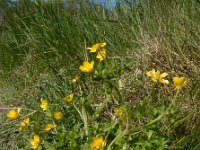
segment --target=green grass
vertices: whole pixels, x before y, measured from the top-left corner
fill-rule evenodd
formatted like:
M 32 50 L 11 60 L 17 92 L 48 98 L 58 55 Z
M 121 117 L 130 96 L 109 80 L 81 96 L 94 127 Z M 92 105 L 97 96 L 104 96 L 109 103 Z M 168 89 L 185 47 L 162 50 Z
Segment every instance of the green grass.
M 39 108 L 41 98 L 46 98 L 52 103 L 56 103 L 52 110 L 56 109 L 63 97 L 71 91 L 75 91 L 80 99 L 77 105 L 86 109 L 89 127 L 89 135 L 85 135 L 85 132 L 79 131 L 80 127 L 84 131 L 84 124 L 76 111 L 70 106 L 58 107 L 63 111 L 67 111 L 66 117 L 68 121 L 63 121 L 68 138 L 64 133 L 53 138 L 65 140 L 69 149 L 86 148 L 91 141 L 91 137 L 99 133 L 107 135 L 107 147 L 117 137 L 110 149 L 137 149 L 141 149 L 142 145 L 148 149 L 186 149 L 200 149 L 200 135 L 199 115 L 200 95 L 200 40 L 200 2 L 193 0 L 178 0 L 169 2 L 164 0 L 144 0 L 130 8 L 117 6 L 112 11 L 102 6 L 90 5 L 85 2 L 78 2 L 80 7 L 72 7 L 65 9 L 57 2 L 50 2 L 46 3 L 21 1 L 16 7 L 9 7 L 4 12 L 4 23 L 0 28 L 0 58 L 1 90 L 0 113 L 3 117 L 0 121 L 0 145 L 5 149 L 15 149 L 22 148 L 29 149 L 27 143 L 31 133 L 18 133 L 18 123 L 7 121 L 5 115 L 8 108 L 18 106 L 24 108 L 24 116 L 30 114 Z M 99 42 L 105 42 L 108 55 L 107 64 L 105 62 L 106 78 L 110 75 L 114 84 L 112 85 L 101 78 L 99 82 L 90 77 L 84 77 L 78 88 L 72 86 L 70 81 L 76 74 L 80 75 L 79 66 L 86 58 L 95 59 L 86 51 L 86 47 Z M 166 111 L 175 94 L 172 86 L 166 87 L 153 84 L 145 75 L 146 71 L 154 68 L 166 72 L 171 83 L 172 76 L 186 76 L 189 84 L 179 93 L 175 104 L 170 112 L 152 125 L 146 127 L 144 126 Z M 116 124 L 112 129 L 112 120 L 113 110 L 118 104 L 128 113 L 130 133 L 120 138 L 120 130 Z M 116 85 L 119 80 L 123 82 L 123 89 L 119 91 Z M 36 112 L 36 118 L 41 121 L 40 113 Z M 43 144 L 48 149 L 50 139 Z M 81 98 L 87 99 L 87 103 L 82 103 Z M 119 102 L 120 94 L 123 102 Z M 103 103 L 106 106 L 98 107 Z

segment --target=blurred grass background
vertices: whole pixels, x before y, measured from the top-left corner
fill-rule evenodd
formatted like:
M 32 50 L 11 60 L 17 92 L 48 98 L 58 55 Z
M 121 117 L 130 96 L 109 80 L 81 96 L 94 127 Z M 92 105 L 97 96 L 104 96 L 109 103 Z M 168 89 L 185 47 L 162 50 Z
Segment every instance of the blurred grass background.
M 143 73 L 152 68 L 157 68 L 170 73 L 176 72 L 179 75 L 185 76 L 190 79 L 187 95 L 180 104 L 185 112 L 195 111 L 191 120 L 186 123 L 187 133 L 183 133 L 182 137 L 175 141 L 175 145 L 181 145 L 181 148 L 199 148 L 200 130 L 199 122 L 200 89 L 200 18 L 200 2 L 197 0 L 143 0 L 131 3 L 128 1 L 119 1 L 112 9 L 107 7 L 108 1 L 104 5 L 94 4 L 89 1 L 75 0 L 69 1 L 67 6 L 61 1 L 26 1 L 20 0 L 13 5 L 7 3 L 8 1 L 1 0 L 0 3 L 1 7 L 0 36 L 0 53 L 1 99 L 1 103 L 2 107 L 9 105 L 22 105 L 31 107 L 35 103 L 26 100 L 34 98 L 42 94 L 51 96 L 54 95 L 63 95 L 66 90 L 66 82 L 78 72 L 78 67 L 83 60 L 87 58 L 85 47 L 89 46 L 97 42 L 106 42 L 110 61 L 117 64 L 131 64 L 131 71 L 123 76 L 127 88 L 126 92 L 129 99 L 133 98 L 138 100 L 145 94 L 140 90 L 143 86 Z M 55 91 L 48 89 L 48 93 L 43 93 L 47 87 L 53 87 Z M 35 89 L 41 89 L 38 94 Z M 17 101 L 20 96 L 21 101 Z M 152 105 L 149 101 L 148 105 Z M 140 95 L 139 98 L 135 95 Z

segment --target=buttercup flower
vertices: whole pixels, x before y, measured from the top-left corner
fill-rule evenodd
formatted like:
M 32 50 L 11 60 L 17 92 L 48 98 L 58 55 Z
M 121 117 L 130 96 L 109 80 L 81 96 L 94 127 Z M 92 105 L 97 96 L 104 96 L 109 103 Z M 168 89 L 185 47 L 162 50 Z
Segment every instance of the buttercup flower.
M 105 42 L 103 43 L 99 43 L 95 44 L 91 47 L 87 47 L 87 51 L 88 49 L 92 54 L 92 52 L 96 52 L 97 54 L 96 58 L 100 60 L 101 61 L 105 59 L 106 57 L 106 50 L 104 48 L 106 44 Z
M 83 72 L 88 73 L 93 71 L 94 65 L 94 61 L 88 62 L 89 61 L 84 61 L 83 64 L 78 68 Z
M 164 79 L 168 74 L 164 72 L 164 73 L 161 74 L 159 70 L 157 71 L 154 70 L 156 69 L 152 69 L 152 71 L 147 71 L 146 74 L 147 76 L 151 77 L 152 81 L 157 82 L 159 82 L 165 84 L 169 84 L 169 81 Z
M 173 82 L 175 89 L 181 89 L 181 88 L 186 86 L 187 84 L 187 79 L 184 77 L 173 77 Z
M 55 112 L 53 116 L 54 118 L 54 119 L 58 120 L 62 119 L 63 115 L 62 112 Z
M 115 116 L 121 119 L 122 121 L 127 122 L 128 121 L 128 117 L 127 116 L 123 111 L 121 108 L 115 108 L 114 111 Z
M 75 83 L 80 79 L 79 76 L 75 76 L 72 80 L 72 83 Z
M 27 128 L 30 122 L 30 118 L 29 117 L 25 118 L 20 124 L 20 126 L 19 130 L 23 130 Z
M 49 132 L 55 128 L 57 127 L 57 125 L 49 124 L 47 124 L 44 129 L 45 132 Z
M 123 115 L 123 112 L 121 108 L 116 108 L 115 107 L 114 112 L 117 117 L 119 117 Z
M 9 120 L 14 120 L 18 118 L 19 116 L 19 114 L 21 110 L 19 107 L 17 110 L 15 109 L 10 110 L 7 114 L 7 118 L 11 119 Z
M 67 102 L 72 102 L 73 100 L 74 94 L 72 93 L 68 95 L 63 99 Z
M 40 143 L 40 137 L 38 135 L 34 135 L 33 139 L 31 140 L 30 141 L 31 144 L 33 149 L 36 150 L 37 150 L 38 147 Z
M 86 49 L 90 51 L 92 54 L 92 52 L 96 52 L 100 49 L 104 48 L 106 44 L 105 42 L 103 43 L 98 43 L 91 46 L 93 47 L 87 47 Z
M 100 60 L 101 61 L 103 61 L 106 57 L 106 50 L 104 49 L 100 49 L 97 53 L 97 54 L 96 58 Z
M 43 99 L 41 102 L 41 105 L 40 106 L 44 112 L 47 108 L 48 106 L 48 100 L 47 99 Z
M 93 138 L 93 140 L 91 144 L 90 145 L 91 150 L 102 150 L 104 145 L 105 145 L 105 140 L 104 142 L 103 136 L 95 136 L 97 137 Z

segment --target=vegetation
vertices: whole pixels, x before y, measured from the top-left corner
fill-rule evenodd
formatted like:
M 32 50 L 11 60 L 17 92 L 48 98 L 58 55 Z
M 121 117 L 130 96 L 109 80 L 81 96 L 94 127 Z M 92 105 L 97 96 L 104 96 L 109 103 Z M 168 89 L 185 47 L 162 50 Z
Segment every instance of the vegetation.
M 0 25 L 0 73 L 1 77 L 0 84 L 0 145 L 2 149 L 46 149 L 51 150 L 72 149 L 91 150 L 105 149 L 109 150 L 154 149 L 200 149 L 200 120 L 199 116 L 200 96 L 200 22 L 200 3 L 196 0 L 176 0 L 172 1 L 160 0 L 143 0 L 133 3 L 126 1 L 116 4 L 114 8 L 107 7 L 109 0 L 104 6 L 85 1 L 69 1 L 67 6 L 60 1 L 50 1 L 44 2 L 39 1 L 18 1 L 15 5 L 10 5 L 5 1 L 1 1 L 3 16 L 3 21 Z

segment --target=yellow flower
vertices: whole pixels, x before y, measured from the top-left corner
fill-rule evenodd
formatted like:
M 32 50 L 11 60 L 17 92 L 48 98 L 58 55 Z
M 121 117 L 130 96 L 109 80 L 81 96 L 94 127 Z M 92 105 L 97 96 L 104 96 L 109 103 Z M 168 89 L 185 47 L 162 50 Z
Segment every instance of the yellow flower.
M 40 143 L 40 137 L 38 135 L 34 135 L 33 139 L 31 140 L 30 141 L 31 144 L 33 149 L 36 150 L 38 147 Z
M 47 124 L 44 129 L 45 132 L 49 132 L 55 128 L 57 127 L 57 125 L 49 124 Z
M 101 61 L 105 59 L 106 57 L 106 50 L 104 48 L 106 44 L 105 42 L 103 43 L 99 43 L 95 44 L 91 47 L 87 47 L 87 50 L 90 50 L 90 52 L 96 52 L 97 54 L 96 58 L 100 60 Z
M 123 112 L 121 108 L 116 108 L 115 107 L 114 112 L 117 117 L 121 117 L 123 114 Z
M 79 76 L 75 76 L 72 80 L 72 83 L 75 83 L 80 79 Z
M 28 117 L 26 118 L 20 123 L 20 126 L 19 130 L 23 130 L 27 128 L 29 124 L 30 120 L 30 118 Z
M 106 57 L 106 50 L 104 49 L 100 49 L 97 53 L 97 54 L 96 58 L 100 60 L 101 61 L 105 59 Z
M 68 95 L 63 99 L 67 102 L 72 102 L 73 100 L 74 94 L 72 93 Z
M 179 89 L 186 86 L 187 84 L 187 79 L 184 77 L 173 77 L 173 82 L 175 89 Z
M 48 106 L 48 100 L 47 99 L 43 99 L 41 102 L 41 105 L 40 106 L 44 112 L 47 108 Z
M 114 110 L 115 116 L 121 119 L 122 121 L 127 122 L 128 122 L 128 118 L 126 114 L 125 114 L 121 108 L 115 108 Z
M 91 150 L 102 150 L 104 145 L 105 145 L 105 140 L 104 142 L 103 136 L 95 136 L 97 137 L 93 138 L 93 140 L 91 144 L 90 145 Z
M 9 120 L 14 120 L 18 118 L 19 116 L 19 114 L 21 110 L 19 107 L 17 110 L 15 109 L 10 110 L 7 114 L 7 118 L 11 119 Z
M 151 77 L 152 81 L 157 82 L 164 83 L 165 84 L 169 84 L 169 81 L 164 79 L 168 74 L 164 72 L 164 73 L 161 74 L 159 70 L 157 71 L 154 70 L 156 69 L 152 69 L 152 71 L 147 71 L 146 74 L 147 76 Z
M 105 42 L 103 43 L 98 43 L 91 46 L 93 47 L 87 47 L 86 49 L 90 51 L 92 54 L 92 52 L 96 52 L 100 49 L 104 48 L 106 44 Z
M 80 65 L 79 69 L 83 72 L 88 73 L 93 71 L 94 65 L 94 61 L 88 62 L 89 61 L 84 61 L 82 65 Z
M 55 112 L 53 116 L 54 118 L 54 119 L 58 120 L 62 119 L 63 115 L 62 112 Z

